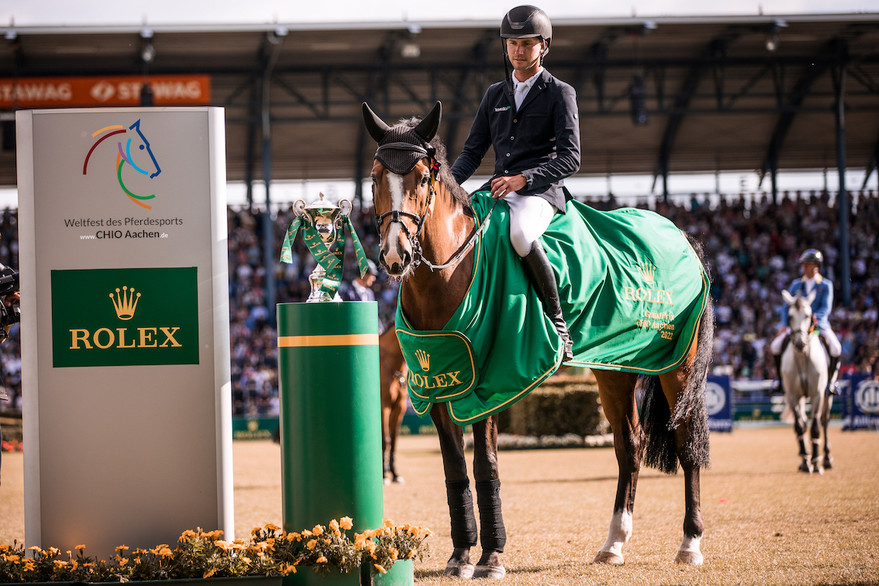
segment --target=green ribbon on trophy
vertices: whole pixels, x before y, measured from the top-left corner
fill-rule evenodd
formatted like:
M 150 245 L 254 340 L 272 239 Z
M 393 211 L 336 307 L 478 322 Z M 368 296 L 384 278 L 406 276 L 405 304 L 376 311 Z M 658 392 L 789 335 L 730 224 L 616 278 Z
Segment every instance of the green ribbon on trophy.
M 305 244 L 316 260 L 317 265 L 309 278 L 312 286 L 312 292 L 307 302 L 323 302 L 332 300 L 341 283 L 344 267 L 345 231 L 351 236 L 361 277 L 367 272 L 368 268 L 366 255 L 348 214 L 352 205 L 346 200 L 341 200 L 338 207 L 324 200 L 324 194 L 320 193 L 319 199 L 306 206 L 302 200 L 296 202 L 293 207 L 297 215 L 288 228 L 282 247 L 280 261 L 286 263 L 292 263 L 292 245 L 301 227 Z

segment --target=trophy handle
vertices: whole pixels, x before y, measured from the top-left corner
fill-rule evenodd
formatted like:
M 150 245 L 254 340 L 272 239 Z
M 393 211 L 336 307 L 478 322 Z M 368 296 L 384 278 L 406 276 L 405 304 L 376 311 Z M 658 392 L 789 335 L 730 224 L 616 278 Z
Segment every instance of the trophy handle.
M 306 213 L 306 205 L 304 200 L 298 200 L 293 204 L 293 208 L 297 216 L 308 221 L 309 225 L 313 225 L 313 221 L 310 215 Z
M 352 204 L 346 199 L 340 199 L 338 206 L 341 212 L 341 215 L 345 216 L 349 215 L 352 209 Z

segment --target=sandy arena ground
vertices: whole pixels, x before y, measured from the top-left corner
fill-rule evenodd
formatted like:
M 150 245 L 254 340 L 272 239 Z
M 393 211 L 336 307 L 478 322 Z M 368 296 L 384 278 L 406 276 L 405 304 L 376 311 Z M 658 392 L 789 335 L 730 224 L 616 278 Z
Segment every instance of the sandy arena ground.
M 702 507 L 707 530 L 701 546 L 706 563 L 697 569 L 677 566 L 672 562 L 681 538 L 683 511 L 682 475 L 665 476 L 649 469 L 642 472 L 634 518 L 634 534 L 624 551 L 627 563 L 621 567 L 594 566 L 592 559 L 605 538 L 618 474 L 612 448 L 515 451 L 502 451 L 500 458 L 502 493 L 508 541 L 503 558 L 509 572 L 503 584 L 879 584 L 879 432 L 842 432 L 838 426 L 831 429 L 836 465 L 822 476 L 808 476 L 797 472 L 798 460 L 793 430 L 786 426 L 736 429 L 733 433 L 712 435 L 712 467 L 703 474 Z M 450 584 L 439 576 L 451 549 L 440 456 L 434 436 L 408 436 L 401 438 L 398 467 L 406 483 L 384 487 L 385 515 L 399 522 L 429 527 L 434 533 L 429 540 L 432 555 L 415 567 L 417 584 Z M 268 441 L 234 442 L 235 527 L 238 537 L 247 537 L 252 528 L 271 522 L 282 526 L 280 447 Z M 0 495 L 0 544 L 24 538 L 22 454 L 4 454 Z

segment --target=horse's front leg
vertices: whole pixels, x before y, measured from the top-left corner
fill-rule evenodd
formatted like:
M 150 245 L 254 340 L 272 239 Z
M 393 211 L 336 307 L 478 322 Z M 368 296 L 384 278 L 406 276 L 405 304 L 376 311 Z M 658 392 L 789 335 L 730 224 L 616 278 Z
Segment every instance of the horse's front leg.
M 492 416 L 473 425 L 474 449 L 474 474 L 480 523 L 480 542 L 482 554 L 475 568 L 474 577 L 498 579 L 504 577 L 506 571 L 501 561 L 500 556 L 504 549 L 506 538 L 505 528 L 502 514 L 497 452 L 497 416 Z
M 789 400 L 789 405 L 794 415 L 794 430 L 797 438 L 801 463 L 798 470 L 802 472 L 811 473 L 813 470 L 808 454 L 806 440 L 806 434 L 808 421 L 806 417 L 805 410 L 804 399 L 799 398 Z
M 432 407 L 430 413 L 438 434 L 443 463 L 450 519 L 451 536 L 454 549 L 448 561 L 443 576 L 470 579 L 474 572 L 474 567 L 470 562 L 470 548 L 476 544 L 477 536 L 477 529 L 464 451 L 463 429 L 452 421 L 448 413 L 446 405 L 439 403 Z
M 640 468 L 640 434 L 637 411 L 634 397 L 635 375 L 602 371 L 594 371 L 599 387 L 599 394 L 602 406 L 613 433 L 614 448 L 619 470 L 618 482 L 611 521 L 606 541 L 594 559 L 594 563 L 624 564 L 622 548 L 632 535 L 633 510 L 638 477 Z

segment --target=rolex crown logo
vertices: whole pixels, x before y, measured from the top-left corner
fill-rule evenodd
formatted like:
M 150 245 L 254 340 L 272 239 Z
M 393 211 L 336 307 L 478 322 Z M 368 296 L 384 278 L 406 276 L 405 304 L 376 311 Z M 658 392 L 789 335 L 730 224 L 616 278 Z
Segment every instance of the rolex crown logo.
M 656 268 L 651 262 L 646 261 L 639 264 L 640 271 L 646 283 L 653 284 L 654 280 Z
M 110 292 L 109 296 L 112 301 L 117 317 L 122 320 L 129 320 L 133 318 L 141 293 L 136 293 L 134 288 L 130 288 L 124 285 L 120 293 L 120 288 L 115 288 L 115 294 Z
M 423 371 L 428 371 L 430 367 L 430 355 L 420 348 L 415 351 L 415 355 L 418 361 L 420 366 Z

